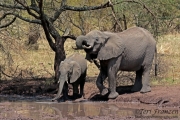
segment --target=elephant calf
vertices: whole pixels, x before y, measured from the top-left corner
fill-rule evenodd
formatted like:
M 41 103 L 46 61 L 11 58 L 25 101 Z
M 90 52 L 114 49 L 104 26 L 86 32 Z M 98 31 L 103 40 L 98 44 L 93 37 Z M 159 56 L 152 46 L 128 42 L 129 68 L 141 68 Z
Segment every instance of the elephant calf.
M 132 27 L 122 32 L 116 33 L 107 32 L 103 32 L 96 30 L 94 30 L 90 32 L 84 36 L 82 35 L 78 36 L 76 40 L 76 44 L 77 48 L 82 49 L 84 49 L 86 53 L 86 58 L 89 60 L 98 59 L 100 62 L 100 67 L 101 67 L 99 75 L 97 79 L 96 84 L 100 91 L 102 95 L 104 95 L 110 92 L 108 98 L 115 98 L 119 95 L 116 91 L 116 77 L 117 73 L 119 70 L 126 71 L 136 71 L 136 74 L 135 83 L 132 89 L 132 91 L 139 91 L 142 93 L 149 92 L 151 91 L 149 79 L 150 79 L 149 74 L 151 69 L 154 56 L 154 55 L 156 51 L 156 42 L 155 40 L 149 31 L 140 27 Z M 108 90 L 103 84 L 103 82 L 108 76 L 109 87 L 109 91 Z
M 63 92 L 63 97 L 64 101 L 68 99 L 68 83 L 73 85 L 73 97 L 76 98 L 78 97 L 79 93 L 78 87 L 80 84 L 80 95 L 83 96 L 84 96 L 84 87 L 86 76 L 87 66 L 87 62 L 85 58 L 80 55 L 80 54 L 77 53 L 70 56 L 63 61 L 61 63 L 59 67 L 59 75 L 60 73 L 58 84 L 59 82 L 59 89 L 56 97 L 53 99 L 51 100 L 53 101 L 59 98 L 60 98 L 61 93 Z

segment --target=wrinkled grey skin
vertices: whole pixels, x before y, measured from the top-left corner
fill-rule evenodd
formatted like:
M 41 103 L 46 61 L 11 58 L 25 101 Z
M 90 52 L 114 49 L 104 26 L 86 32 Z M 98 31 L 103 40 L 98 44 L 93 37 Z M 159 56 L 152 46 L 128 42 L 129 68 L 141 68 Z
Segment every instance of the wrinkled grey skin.
M 156 42 L 152 35 L 145 29 L 138 27 L 133 27 L 119 33 L 103 32 L 96 30 L 94 30 L 90 32 L 84 36 L 79 36 L 76 40 L 76 44 L 77 48 L 85 50 L 87 54 L 86 55 L 86 59 L 90 60 L 94 59 L 98 59 L 100 62 L 101 69 L 97 79 L 96 84 L 99 89 L 101 94 L 105 96 L 108 92 L 108 89 L 104 87 L 103 82 L 108 76 L 109 88 L 109 93 L 110 91 L 108 98 L 112 99 L 117 97 L 119 95 L 116 91 L 116 77 L 117 73 L 119 70 L 126 71 L 136 71 L 136 74 L 135 83 L 132 89 L 132 91 L 139 91 L 142 93 L 150 92 L 151 91 L 150 82 L 149 83 L 150 76 L 149 76 L 152 65 L 153 60 L 156 49 Z
M 73 97 L 76 98 L 78 97 L 79 93 L 78 87 L 80 84 L 80 95 L 83 96 L 84 96 L 84 87 L 86 76 L 87 66 L 87 62 L 85 58 L 80 55 L 80 54 L 77 53 L 70 56 L 63 61 L 61 63 L 59 67 L 60 76 L 59 79 L 58 84 L 59 82 L 59 89 L 57 95 L 52 101 L 57 100 L 59 98 L 60 98 L 61 93 L 63 92 L 63 97 L 64 101 L 68 99 L 68 84 L 66 83 L 72 84 L 73 88 Z

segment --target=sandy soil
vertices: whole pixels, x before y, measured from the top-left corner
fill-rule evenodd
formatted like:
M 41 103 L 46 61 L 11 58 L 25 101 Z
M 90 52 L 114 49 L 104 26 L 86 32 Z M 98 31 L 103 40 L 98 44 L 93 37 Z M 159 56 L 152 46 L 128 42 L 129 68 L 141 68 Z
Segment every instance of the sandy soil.
M 107 99 L 106 96 L 102 97 L 99 93 L 99 92 L 94 82 L 86 82 L 85 85 L 85 98 L 89 101 L 99 102 L 102 101 L 109 103 L 113 103 L 116 104 L 124 102 L 127 103 L 135 102 L 135 103 L 152 105 L 164 107 L 175 107 L 179 109 L 180 109 L 180 86 L 176 85 L 162 86 L 152 86 L 152 91 L 144 94 L 137 92 L 134 93 L 130 92 L 130 90 L 132 86 L 118 86 L 117 89 L 118 93 L 119 91 L 119 96 L 115 99 Z M 15 95 L 36 96 L 42 96 L 50 98 L 56 97 L 55 96 L 57 92 L 57 85 L 53 85 L 47 84 L 47 80 L 45 79 L 41 79 L 37 80 L 22 80 L 4 81 L 0 81 L 0 95 Z M 83 116 L 83 117 L 76 119 L 84 119 L 82 120 L 89 119 L 98 119 L 96 120 L 103 119 L 108 120 L 110 116 L 102 117 L 94 117 L 92 118 Z M 5 110 L 0 112 L 9 112 L 14 111 L 14 108 L 10 109 L 7 105 L 1 105 L 1 110 Z M 27 118 L 18 118 L 18 116 L 14 117 L 12 114 L 12 120 L 17 119 L 29 119 Z M 72 89 L 70 86 L 69 94 L 73 93 L 72 92 Z M 0 120 L 4 120 L 6 118 L 0 118 Z M 121 118 L 112 118 L 115 120 Z M 9 104 L 9 102 L 6 102 L 6 104 Z M 93 78 L 88 78 L 91 79 L 95 79 Z

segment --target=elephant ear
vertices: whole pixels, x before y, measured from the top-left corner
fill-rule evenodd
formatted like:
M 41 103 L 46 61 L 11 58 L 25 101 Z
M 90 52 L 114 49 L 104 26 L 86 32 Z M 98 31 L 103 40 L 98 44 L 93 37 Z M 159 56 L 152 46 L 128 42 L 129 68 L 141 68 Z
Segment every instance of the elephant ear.
M 98 54 L 97 58 L 100 60 L 106 60 L 117 57 L 122 54 L 125 48 L 122 43 L 121 37 L 120 39 L 118 36 L 113 36 L 112 38 L 112 36 L 105 42 L 104 46 L 103 44 Z
M 72 73 L 70 79 L 70 83 L 73 83 L 74 82 L 80 77 L 81 73 L 81 69 L 80 65 L 76 62 L 75 61 L 71 61 L 70 63 L 72 66 Z

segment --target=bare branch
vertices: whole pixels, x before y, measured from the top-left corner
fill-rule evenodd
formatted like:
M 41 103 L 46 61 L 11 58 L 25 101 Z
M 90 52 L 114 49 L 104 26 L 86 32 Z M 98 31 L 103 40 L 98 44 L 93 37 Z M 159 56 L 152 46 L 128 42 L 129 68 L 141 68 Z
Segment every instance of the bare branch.
M 7 15 L 11 15 L 7 13 L 8 14 L 3 14 L 1 18 L 0 16 L 0 21 L 4 19 Z
M 21 5 L 26 9 L 29 14 L 30 15 L 36 18 L 37 19 L 41 18 L 40 17 L 33 13 L 28 6 L 27 6 L 18 0 L 14 0 Z
M 43 28 L 47 39 L 50 46 L 53 51 L 56 51 L 55 43 L 53 41 L 50 35 L 47 23 L 47 21 L 44 14 L 42 9 L 43 5 L 43 0 L 39 0 L 39 5 L 40 13 L 40 17 L 42 24 L 41 24 Z
M 18 5 L 12 5 L 4 4 L 0 2 L 0 7 L 12 9 L 22 10 L 26 10 L 27 9 L 23 7 Z M 38 13 L 39 13 L 39 8 L 38 10 L 37 6 L 33 6 L 33 5 L 28 8 L 31 9 Z
M 66 0 L 62 0 L 60 7 L 54 14 L 54 17 L 49 20 L 53 23 L 55 20 L 56 22 L 56 20 L 62 12 L 67 10 L 76 11 L 85 11 L 94 10 L 101 9 L 109 7 L 111 7 L 111 4 L 110 6 L 109 1 L 105 3 L 98 6 L 90 6 L 78 7 L 70 6 L 66 5 Z
M 83 25 L 82 26 L 78 25 L 75 23 L 73 21 L 69 15 L 68 14 L 69 20 L 69 22 L 73 25 L 79 29 L 80 29 L 82 34 L 85 34 L 84 30 L 83 27 L 82 29 Z
M 0 72 L 4 75 L 10 78 L 15 78 L 12 76 L 7 74 L 1 70 Z
M 32 6 L 28 7 L 24 5 L 22 4 L 24 3 L 22 3 L 17 0 L 14 1 L 18 2 L 21 6 L 17 5 L 12 5 L 4 4 L 0 2 L 0 6 L 4 8 L 14 9 L 18 10 L 16 9 L 23 10 L 31 11 L 29 12 L 28 13 L 36 18 L 38 18 L 38 16 L 37 16 L 33 13 L 32 12 L 30 9 L 34 10 L 36 13 L 39 13 L 39 8 L 38 10 L 37 6 Z M 15 17 L 27 22 L 39 24 L 41 24 L 41 21 L 39 20 L 33 20 L 26 18 L 22 16 L 17 13 L 13 12 L 8 12 L 10 13 L 3 14 L 5 15 L 0 18 L 2 18 L 8 16 L 6 15 L 11 15 L 15 16 Z M 14 18 L 12 21 L 12 23 L 14 19 L 15 20 Z M 5 25 L 6 26 L 9 24 Z
M 6 25 L 1 25 L 0 28 L 4 28 L 7 27 L 13 23 L 16 19 L 16 17 L 14 17 L 10 22 L 5 24 Z
M 41 24 L 41 21 L 39 20 L 33 20 L 26 18 L 23 17 L 18 14 L 14 13 L 5 13 L 8 15 L 12 15 L 24 21 L 37 24 Z
M 137 0 L 123 0 L 125 1 L 115 2 L 114 5 L 119 4 L 125 2 L 129 2 L 139 4 L 145 9 L 154 17 L 155 17 L 155 16 L 151 10 L 140 0 L 139 1 Z
M 76 40 L 76 37 L 74 35 L 70 35 L 70 29 L 68 28 L 66 28 L 62 36 L 65 40 L 69 38 L 75 40 Z
M 58 10 L 54 13 L 54 17 L 49 20 L 52 22 L 52 23 L 57 20 L 60 15 L 63 11 L 64 11 L 66 10 L 62 7 L 65 6 L 66 2 L 66 0 L 62 0 L 61 3 L 61 4 Z
M 7 27 L 13 23 L 16 19 L 16 17 L 14 17 L 10 22 L 0 26 L 0 28 L 4 28 Z M 0 21 L 1 21 L 7 17 L 5 16 L 11 15 L 9 13 L 5 13 L 1 16 L 3 17 L 0 17 Z
M 63 6 L 63 9 L 67 10 L 76 11 L 83 11 L 96 10 L 105 8 L 110 7 L 111 7 L 111 5 L 109 1 L 105 3 L 98 6 L 85 6 L 81 7 L 67 6 L 68 5 Z
M 15 7 L 15 5 L 11 5 L 3 4 L 3 2 L 0 2 L 0 6 L 4 8 L 17 9 L 22 10 L 26 10 L 24 7 L 16 5 Z
M 111 1 L 112 0 L 109 0 L 109 4 L 110 4 L 112 10 L 112 14 L 114 18 L 120 29 L 120 31 L 124 31 L 122 29 L 122 27 L 117 18 L 115 12 L 113 4 Z
M 67 36 L 62 36 L 65 40 L 69 38 L 73 40 L 76 40 L 76 37 L 73 35 L 65 35 Z
M 81 24 L 80 26 L 82 26 L 78 28 L 80 29 L 82 34 L 85 35 L 86 34 L 85 30 L 84 25 L 85 20 L 83 18 L 80 12 L 79 11 L 79 16 Z M 70 17 L 70 19 L 71 19 L 71 18 Z

